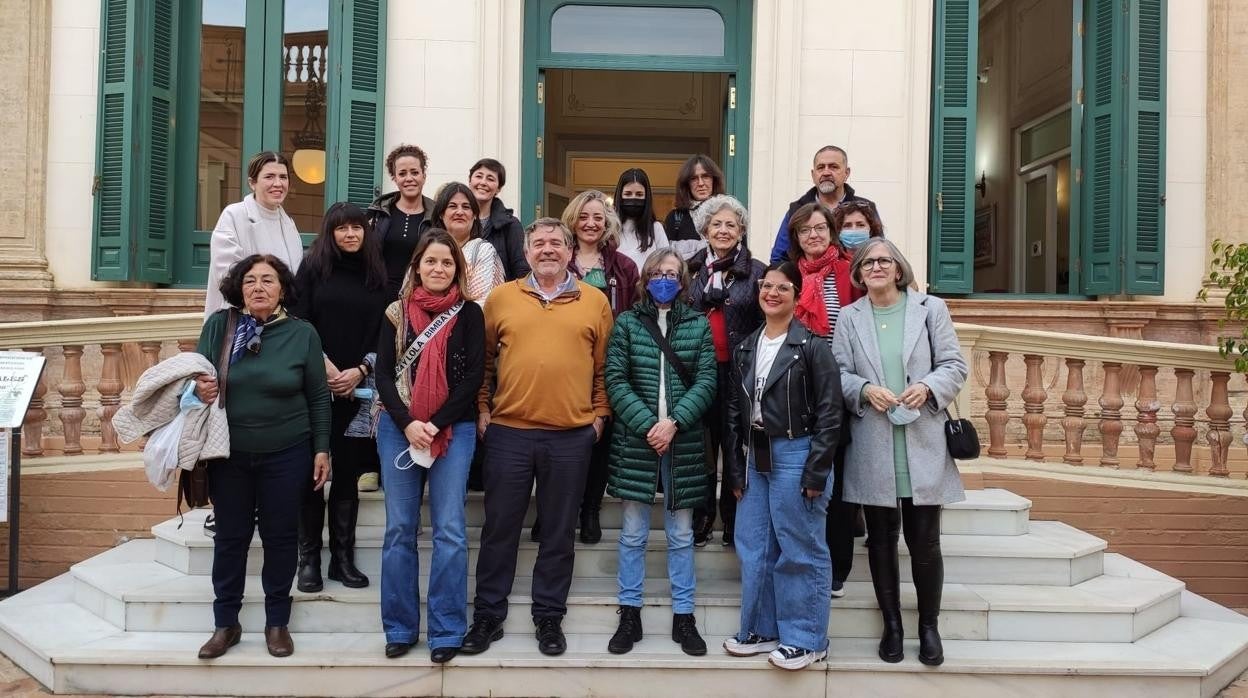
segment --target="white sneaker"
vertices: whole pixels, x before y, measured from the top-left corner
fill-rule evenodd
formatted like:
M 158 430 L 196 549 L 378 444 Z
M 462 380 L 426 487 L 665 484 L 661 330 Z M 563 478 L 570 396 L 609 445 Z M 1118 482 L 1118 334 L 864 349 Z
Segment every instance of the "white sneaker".
M 770 639 L 762 638 L 752 632 L 743 642 L 733 636 L 724 641 L 723 647 L 728 654 L 740 657 L 746 657 L 771 652 L 780 647 L 779 639 Z
M 357 481 L 357 488 L 359 492 L 374 492 L 379 490 L 379 473 L 369 471 L 360 475 Z
M 825 660 L 827 656 L 827 650 L 820 651 L 808 650 L 785 645 L 781 645 L 769 654 L 769 662 L 773 665 L 780 668 L 793 671 L 800 670 L 816 662 Z
M 845 596 L 844 583 L 836 580 L 832 580 L 831 585 L 830 594 L 831 598 L 841 598 Z

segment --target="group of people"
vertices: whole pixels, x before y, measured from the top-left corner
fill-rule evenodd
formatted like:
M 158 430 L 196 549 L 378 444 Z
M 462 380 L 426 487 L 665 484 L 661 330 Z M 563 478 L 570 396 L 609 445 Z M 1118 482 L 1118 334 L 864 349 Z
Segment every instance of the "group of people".
M 213 237 L 206 319 L 198 350 L 217 370 L 197 377 L 186 399 L 225 404 L 230 429 L 231 455 L 208 465 L 215 521 L 213 634 L 198 656 L 217 658 L 238 642 L 247 552 L 257 525 L 262 538 L 267 650 L 276 657 L 291 654 L 290 590 L 321 591 L 321 540 L 328 510 L 329 578 L 352 588 L 371 583 L 353 562 L 359 491 L 384 487 L 386 519 L 379 594 L 387 657 L 402 657 L 417 643 L 421 625 L 419 536 L 426 485 L 433 552 L 428 572 L 426 638 L 434 663 L 485 651 L 503 635 L 525 515 L 535 497 L 538 517 L 529 534 L 539 544 L 529 596 L 539 652 L 561 655 L 576 541 L 599 543 L 603 494 L 621 499 L 623 517 L 618 542 L 618 626 L 606 649 L 623 655 L 641 639 L 645 562 L 652 508 L 662 506 L 672 607 L 671 639 L 692 656 L 708 652 L 695 620 L 695 548 L 708 544 L 719 518 L 724 546 L 734 546 L 742 568 L 740 631 L 722 645 L 731 656 L 767 655 L 774 666 L 798 670 L 827 657 L 829 599 L 840 596 L 852 562 L 856 522 L 865 525 L 871 574 L 884 625 L 878 655 L 890 663 L 903 659 L 897 541 L 904 533 L 918 596 L 920 661 L 934 666 L 944 660 L 937 623 L 943 578 L 939 538 L 940 506 L 962 498 L 961 479 L 945 446 L 943 422 L 968 373 L 944 302 L 917 291 L 911 266 L 885 234 L 876 206 L 851 189 L 846 151 L 830 145 L 815 153 L 811 189 L 788 208 L 767 266 L 749 252 L 749 212 L 725 190 L 723 172 L 707 156 L 692 156 L 679 171 L 675 209 L 658 222 L 648 175 L 636 167 L 621 174 L 613 197 L 594 189 L 577 194 L 558 218 L 541 218 L 524 227 L 498 197 L 507 180 L 504 165 L 488 157 L 471 166 L 466 183 L 447 182 L 432 200 L 424 195 L 427 155 L 417 146 L 399 145 L 384 162 L 395 189 L 366 208 L 335 202 L 306 256 L 282 203 L 289 192 L 290 163 L 279 152 L 259 153 L 247 168 L 252 193 L 223 212 Z M 484 516 L 469 625 L 466 493 L 472 480 L 484 490 Z

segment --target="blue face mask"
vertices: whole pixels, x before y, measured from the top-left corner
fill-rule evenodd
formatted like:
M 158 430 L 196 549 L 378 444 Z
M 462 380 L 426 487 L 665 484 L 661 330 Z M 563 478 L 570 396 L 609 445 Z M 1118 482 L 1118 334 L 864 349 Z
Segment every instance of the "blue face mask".
M 839 235 L 839 240 L 844 247 L 849 250 L 854 250 L 866 242 L 869 237 L 869 231 L 848 229 L 843 229 Z
M 678 280 L 663 278 L 662 277 L 649 280 L 646 288 L 656 303 L 663 304 L 671 303 L 677 296 L 680 290 L 680 284 Z

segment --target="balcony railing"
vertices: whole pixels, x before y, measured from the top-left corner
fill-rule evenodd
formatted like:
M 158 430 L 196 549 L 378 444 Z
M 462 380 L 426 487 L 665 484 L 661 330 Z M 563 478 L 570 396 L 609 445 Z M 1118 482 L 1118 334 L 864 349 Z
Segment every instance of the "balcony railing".
M 1007 458 L 1093 468 L 1122 469 L 1243 480 L 1248 472 L 1248 456 L 1232 452 L 1232 446 L 1248 425 L 1248 391 L 1237 377 L 1232 391 L 1233 360 L 1222 358 L 1214 347 L 958 324 L 957 333 L 973 370 L 959 401 L 963 413 L 978 424 L 987 460 Z M 203 316 L 187 314 L 0 324 L 0 347 L 43 352 L 49 361 L 23 425 L 23 453 L 28 456 L 114 453 L 136 447 L 119 445 L 111 420 L 143 370 L 175 352 L 193 349 Z

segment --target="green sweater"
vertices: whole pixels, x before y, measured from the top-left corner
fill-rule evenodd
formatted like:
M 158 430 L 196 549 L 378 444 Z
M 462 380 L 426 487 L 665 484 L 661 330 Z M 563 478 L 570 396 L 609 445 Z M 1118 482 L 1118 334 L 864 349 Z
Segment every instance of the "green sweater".
M 288 448 L 304 440 L 311 439 L 315 453 L 329 453 L 330 421 L 330 397 L 320 339 L 312 325 L 300 319 L 290 317 L 264 328 L 260 353 L 247 352 L 229 368 L 226 390 L 226 406 L 232 452 L 271 453 Z M 197 351 L 216 365 L 229 310 L 222 310 L 209 317 L 201 331 Z
M 905 292 L 900 301 L 886 308 L 873 308 L 873 320 L 876 324 L 879 350 L 886 386 L 895 395 L 899 395 L 906 389 L 906 376 L 904 356 L 904 323 L 907 305 Z M 906 427 L 893 425 L 892 447 L 894 462 L 897 498 L 912 497 L 906 440 Z
M 660 349 L 641 323 L 641 315 L 657 318 L 657 310 L 647 296 L 617 318 L 608 346 L 605 373 L 607 390 L 614 416 L 610 457 L 608 493 L 621 499 L 653 503 L 657 488 L 660 458 L 646 441 L 646 435 L 658 420 Z M 708 482 L 702 431 L 702 418 L 713 402 L 717 386 L 717 371 L 709 325 L 704 315 L 681 303 L 675 303 L 668 315 L 666 336 L 674 351 L 693 377 L 694 384 L 687 388 L 673 367 L 662 359 L 667 414 L 678 422 L 679 427 L 671 445 L 673 468 L 670 491 L 666 493 L 665 507 L 670 510 L 690 508 L 702 504 Z

